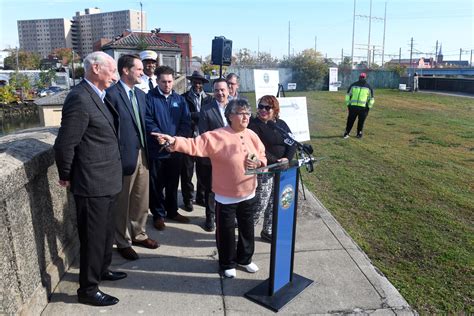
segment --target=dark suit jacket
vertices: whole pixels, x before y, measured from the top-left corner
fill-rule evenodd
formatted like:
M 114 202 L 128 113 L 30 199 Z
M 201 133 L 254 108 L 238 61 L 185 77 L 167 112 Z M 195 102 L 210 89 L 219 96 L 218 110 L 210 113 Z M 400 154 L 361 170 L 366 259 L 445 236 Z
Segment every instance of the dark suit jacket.
M 132 175 L 135 170 L 139 151 L 141 147 L 140 136 L 137 123 L 131 102 L 128 94 L 120 82 L 107 89 L 106 99 L 112 104 L 119 114 L 120 120 L 120 135 L 119 140 L 123 171 L 124 175 Z M 140 122 L 145 144 L 145 153 L 147 139 L 145 126 L 146 94 L 140 89 L 136 87 L 135 91 L 139 109 Z
M 220 113 L 219 106 L 216 100 L 212 98 L 212 101 L 202 106 L 200 114 L 199 123 L 199 130 L 200 134 L 209 131 L 214 130 L 218 128 L 225 127 L 224 122 Z
M 54 145 L 55 157 L 60 179 L 71 181 L 71 192 L 76 195 L 87 197 L 94 197 L 114 195 L 120 192 L 122 187 L 122 171 L 117 132 L 118 120 L 118 114 L 110 104 L 105 105 L 89 84 L 84 80 L 74 88 L 67 96 L 63 106 L 61 125 Z
M 219 106 L 216 100 L 212 98 L 209 103 L 204 104 L 201 108 L 200 116 L 199 121 L 199 133 L 202 134 L 208 131 L 211 131 L 225 126 L 222 117 L 220 113 Z M 209 158 L 202 158 L 201 160 L 204 164 L 209 165 L 211 164 Z
M 191 90 L 188 90 L 188 91 L 182 94 L 187 103 L 191 118 L 191 125 L 192 129 L 196 136 L 197 134 L 198 136 L 198 128 L 200 113 L 200 111 L 198 111 L 197 106 L 194 101 Z M 201 109 L 203 108 L 205 104 L 211 102 L 212 96 L 208 95 L 209 94 L 204 93 L 204 97 L 201 98 Z

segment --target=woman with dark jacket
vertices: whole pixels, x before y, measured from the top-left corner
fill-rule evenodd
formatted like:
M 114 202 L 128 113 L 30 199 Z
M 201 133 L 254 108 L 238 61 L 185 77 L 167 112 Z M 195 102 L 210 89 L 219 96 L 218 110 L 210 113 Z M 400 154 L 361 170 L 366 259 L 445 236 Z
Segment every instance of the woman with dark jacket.
M 290 133 L 291 132 L 288 126 L 283 120 L 279 119 L 279 115 L 280 109 L 278 100 L 274 96 L 266 95 L 259 100 L 257 108 L 257 116 L 250 121 L 249 129 L 253 130 L 260 138 L 265 147 L 265 151 L 267 159 L 267 165 L 273 164 L 279 162 L 288 162 L 293 159 L 296 150 L 296 146 L 290 146 L 286 144 L 280 132 L 268 124 L 269 121 L 273 121 L 275 125 Z M 258 225 L 262 212 L 264 213 L 263 228 L 260 235 L 262 239 L 271 242 L 272 237 L 273 193 L 274 195 L 273 174 L 259 174 L 257 177 L 258 183 L 256 193 L 258 203 L 258 207 L 254 217 L 254 224 Z

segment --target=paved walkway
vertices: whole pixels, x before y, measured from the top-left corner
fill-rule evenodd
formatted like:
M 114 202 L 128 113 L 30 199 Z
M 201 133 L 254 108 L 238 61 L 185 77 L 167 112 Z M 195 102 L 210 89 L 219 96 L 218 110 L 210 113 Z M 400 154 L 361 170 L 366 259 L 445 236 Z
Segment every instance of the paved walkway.
M 273 314 L 273 312 L 245 298 L 244 294 L 269 277 L 270 244 L 261 241 L 260 237 L 256 237 L 256 249 L 254 260 L 261 269 L 254 275 L 238 269 L 236 279 L 224 279 L 219 276 L 214 234 L 206 232 L 200 226 L 204 220 L 204 209 L 197 206 L 190 215 L 191 224 L 183 224 L 168 222 L 166 230 L 160 232 L 154 229 L 149 218 L 148 231 L 151 237 L 160 241 L 162 246 L 155 250 L 135 247 L 141 258 L 132 262 L 122 259 L 115 250 L 112 269 L 127 272 L 128 278 L 114 282 L 102 282 L 100 289 L 121 299 L 117 305 L 109 307 L 95 307 L 77 304 L 76 294 L 78 275 L 77 265 L 70 268 L 52 295 L 50 304 L 44 310 L 43 315 L 133 315 L 141 314 L 152 315 L 254 315 Z M 295 314 L 301 315 L 336 314 L 412 315 L 416 314 L 389 281 L 374 268 L 366 256 L 319 201 L 306 191 L 307 200 L 302 202 L 300 193 L 294 272 L 315 282 L 277 313 L 282 315 Z M 259 236 L 260 227 L 256 227 L 256 236 Z

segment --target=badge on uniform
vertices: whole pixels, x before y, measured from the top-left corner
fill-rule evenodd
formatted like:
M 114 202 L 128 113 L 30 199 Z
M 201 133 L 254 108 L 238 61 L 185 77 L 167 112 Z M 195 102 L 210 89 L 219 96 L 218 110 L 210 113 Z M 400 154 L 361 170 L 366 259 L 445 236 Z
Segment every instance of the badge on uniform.
M 173 102 L 172 107 L 178 107 L 180 106 L 176 103 L 178 102 Z

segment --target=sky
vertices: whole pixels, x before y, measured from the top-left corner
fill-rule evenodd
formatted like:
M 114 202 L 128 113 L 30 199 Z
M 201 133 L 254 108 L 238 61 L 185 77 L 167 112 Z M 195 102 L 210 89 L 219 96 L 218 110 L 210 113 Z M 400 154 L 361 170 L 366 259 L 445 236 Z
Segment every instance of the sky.
M 212 40 L 215 36 L 223 36 L 233 41 L 233 54 L 237 53 L 239 49 L 246 48 L 254 52 L 266 52 L 280 59 L 289 54 L 297 54 L 305 49 L 314 48 L 325 56 L 338 62 L 342 55 L 351 57 L 353 25 L 354 0 L 236 0 L 232 1 L 204 0 L 142 0 L 143 11 L 147 16 L 147 29 L 161 28 L 162 32 L 182 32 L 191 34 L 193 46 L 193 55 L 204 57 L 210 55 Z M 355 18 L 354 55 L 356 60 L 366 59 L 369 40 L 369 27 L 370 5 L 372 1 L 372 17 L 370 25 L 370 47 L 375 46 L 375 58 L 380 64 L 384 35 L 384 12 L 386 3 L 385 36 L 385 61 L 398 57 L 401 48 L 401 58 L 410 58 L 410 42 L 413 37 L 413 57 L 425 57 L 434 56 L 437 41 L 441 44 L 444 60 L 458 60 L 462 49 L 462 60 L 470 60 L 474 44 L 474 0 L 356 0 Z M 0 49 L 18 47 L 17 20 L 57 18 L 72 18 L 76 11 L 82 11 L 86 8 L 98 7 L 103 12 L 117 11 L 129 9 L 140 10 L 140 1 L 118 0 L 34 0 L 0 0 Z

